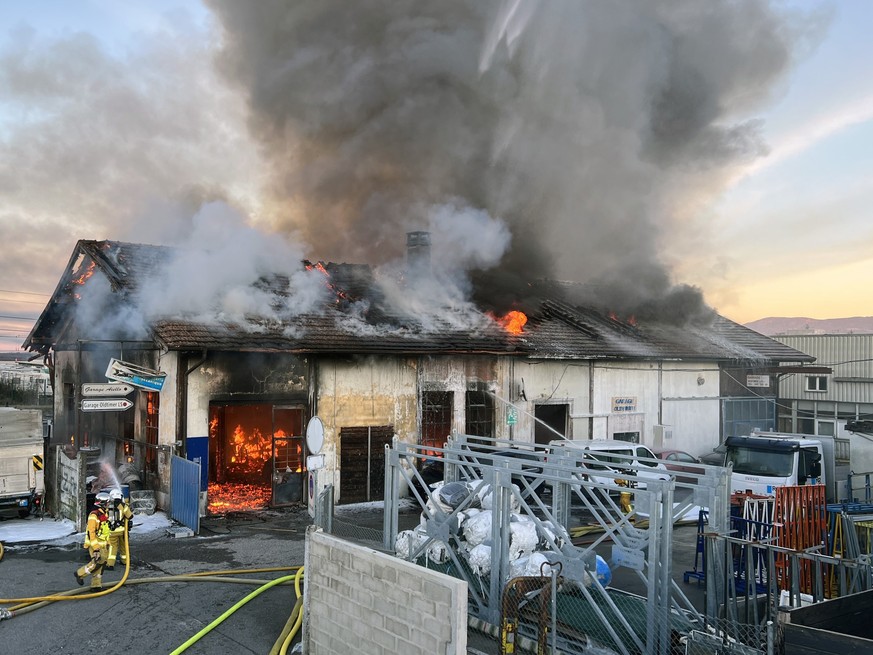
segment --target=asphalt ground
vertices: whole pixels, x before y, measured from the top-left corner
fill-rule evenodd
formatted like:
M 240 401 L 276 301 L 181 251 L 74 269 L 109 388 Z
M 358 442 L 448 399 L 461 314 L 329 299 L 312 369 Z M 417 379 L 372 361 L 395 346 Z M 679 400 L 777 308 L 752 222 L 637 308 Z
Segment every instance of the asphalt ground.
M 135 526 L 131 533 L 132 561 L 128 584 L 107 595 L 96 598 L 56 602 L 0 621 L 0 653 L 91 655 L 170 653 L 260 586 L 208 581 L 132 583 L 138 579 L 218 571 L 303 566 L 306 531 L 311 521 L 305 507 L 244 513 L 203 519 L 199 536 L 175 538 L 167 529 L 138 534 Z M 73 572 L 87 560 L 80 543 L 9 543 L 0 564 L 0 599 L 27 598 L 83 588 L 76 586 Z M 241 608 L 184 652 L 194 654 L 232 653 L 240 655 L 269 653 L 282 630 L 297 599 L 293 585 L 269 588 Z M 672 577 L 695 605 L 702 608 L 703 588 L 696 583 L 684 584 L 683 573 L 693 568 L 697 534 L 694 524 L 675 528 Z M 335 521 L 359 527 L 358 534 L 378 538 L 383 516 L 381 504 L 339 507 Z M 647 589 L 636 573 L 626 569 L 613 570 L 612 586 L 644 596 Z M 472 630 L 468 634 L 469 653 L 498 653 L 494 637 Z M 247 573 L 234 577 L 269 581 L 293 571 Z M 123 566 L 104 574 L 104 589 L 123 578 Z M 401 523 L 417 523 L 418 511 L 411 507 L 404 510 Z M 605 542 L 597 550 L 608 560 L 611 543 Z
M 174 538 L 164 530 L 137 536 L 136 526 L 131 532 L 131 565 L 127 584 L 103 597 L 56 602 L 0 621 L 0 653 L 92 655 L 170 653 L 260 586 L 211 581 L 130 583 L 137 579 L 211 571 L 303 566 L 304 534 L 311 521 L 305 508 L 283 511 L 264 511 L 203 520 L 199 537 Z M 232 615 L 184 652 L 192 654 L 234 653 L 240 655 L 268 653 L 282 631 L 296 601 L 294 585 L 272 587 L 235 611 Z M 8 544 L 0 564 L 0 595 L 4 599 L 36 597 L 68 590 L 79 590 L 73 572 L 88 559 L 80 544 Z M 104 572 L 104 590 L 121 580 L 125 569 L 117 565 L 114 571 Z M 276 571 L 233 576 L 239 578 L 271 580 L 294 571 Z M 8 608 L 15 604 L 1 603 Z

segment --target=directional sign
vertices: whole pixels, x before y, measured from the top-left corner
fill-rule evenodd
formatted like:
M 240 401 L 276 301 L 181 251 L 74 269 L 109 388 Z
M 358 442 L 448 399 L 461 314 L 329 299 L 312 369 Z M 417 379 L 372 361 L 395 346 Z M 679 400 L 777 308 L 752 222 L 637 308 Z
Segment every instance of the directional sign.
M 82 386 L 82 395 L 86 397 L 115 397 L 128 395 L 134 390 L 134 386 L 124 383 L 113 382 L 109 383 L 84 383 Z
M 132 407 L 134 403 L 127 399 L 123 398 L 114 398 L 110 399 L 103 399 L 83 400 L 80 408 L 84 411 L 119 411 L 128 409 Z

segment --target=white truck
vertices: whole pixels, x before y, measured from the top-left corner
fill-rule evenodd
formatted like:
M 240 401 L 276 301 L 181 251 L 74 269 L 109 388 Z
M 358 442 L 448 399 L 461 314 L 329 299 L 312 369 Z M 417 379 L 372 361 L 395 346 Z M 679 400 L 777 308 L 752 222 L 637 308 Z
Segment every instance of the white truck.
M 0 411 L 0 516 L 17 515 L 23 518 L 30 513 L 36 500 L 42 497 L 45 490 L 44 483 L 44 444 L 42 414 L 41 410 L 28 410 L 3 407 Z
M 760 431 L 756 430 L 745 436 L 728 437 L 725 441 L 725 464 L 732 463 L 731 492 L 750 492 L 761 495 L 775 495 L 775 488 L 782 486 L 800 486 L 810 484 L 824 484 L 826 491 L 826 500 L 830 503 L 840 502 L 846 495 L 846 483 L 850 470 L 850 441 L 846 439 L 822 435 L 814 435 Z

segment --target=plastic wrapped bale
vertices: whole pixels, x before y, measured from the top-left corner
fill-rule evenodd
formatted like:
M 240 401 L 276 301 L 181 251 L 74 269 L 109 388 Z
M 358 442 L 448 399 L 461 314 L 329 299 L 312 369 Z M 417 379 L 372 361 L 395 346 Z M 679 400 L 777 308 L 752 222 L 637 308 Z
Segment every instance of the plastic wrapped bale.
M 492 485 L 488 484 L 482 484 L 476 491 L 480 504 L 483 509 L 493 509 L 493 502 Z M 512 493 L 510 503 L 510 512 L 518 512 L 520 508 L 519 496 L 520 492 L 518 485 L 512 484 Z
M 472 492 L 469 486 L 464 482 L 450 482 L 443 485 L 435 492 L 435 496 L 438 497 L 440 504 L 447 506 L 452 510 L 456 509 L 462 505 L 470 496 Z
M 468 548 L 472 549 L 490 539 L 492 526 L 492 512 L 489 510 L 483 510 L 464 521 L 462 532 Z
M 467 558 L 468 563 L 474 574 L 481 576 L 487 576 L 491 570 L 491 546 L 483 543 L 481 543 L 470 549 Z
M 448 550 L 445 544 L 441 541 L 435 539 L 427 548 L 427 556 L 429 560 L 437 564 L 443 564 L 449 559 Z
M 538 550 L 550 550 L 554 548 L 558 549 L 562 548 L 565 542 L 563 536 L 563 531 L 556 529 L 554 524 L 550 521 L 544 521 L 539 524 L 538 529 L 539 541 L 538 546 Z
M 418 526 L 413 530 L 403 530 L 395 537 L 395 556 L 409 561 L 411 553 L 415 552 L 427 539 L 427 535 L 422 526 Z
M 531 519 L 517 515 L 512 515 L 510 522 L 510 540 L 508 556 L 510 561 L 517 559 L 524 556 L 528 556 L 536 550 L 539 539 L 537 533 L 537 526 Z
M 509 578 L 522 577 L 549 577 L 552 571 L 552 567 L 547 556 L 540 552 L 534 552 L 529 555 L 510 562 L 509 569 Z

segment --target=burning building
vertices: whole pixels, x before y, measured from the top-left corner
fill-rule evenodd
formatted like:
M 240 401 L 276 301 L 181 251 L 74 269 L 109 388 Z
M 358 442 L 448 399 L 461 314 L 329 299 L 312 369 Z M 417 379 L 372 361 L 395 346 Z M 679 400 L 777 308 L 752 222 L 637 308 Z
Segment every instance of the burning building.
M 654 444 L 670 438 L 674 447 L 703 453 L 750 422 L 759 427 L 774 420 L 775 382 L 754 394 L 730 381 L 761 373 L 781 362 L 810 362 L 809 356 L 714 314 L 709 322 L 685 325 L 606 313 L 574 302 L 562 284 L 539 284 L 540 301 L 501 315 L 484 310 L 462 317 L 456 309 L 421 317 L 390 301 L 397 292 L 367 265 L 301 262 L 317 298 L 302 310 L 286 277 L 261 277 L 250 291 L 268 298 L 272 313 L 231 320 L 221 315 L 148 316 L 135 312 L 137 298 L 178 254 L 167 248 L 111 241 L 79 241 L 56 291 L 27 340 L 26 347 L 43 355 L 52 368 L 55 393 L 55 445 L 70 456 L 95 448 L 118 464 L 129 464 L 163 507 L 173 506 L 173 462 L 183 459 L 201 462 L 199 503 L 203 513 L 300 503 L 317 491 L 307 470 L 306 425 L 316 415 L 324 424 L 324 469 L 318 473 L 318 488 L 331 483 L 341 504 L 382 499 L 385 444 L 397 440 L 439 447 L 450 432 L 544 444 L 559 435 L 572 439 L 611 438 Z M 126 363 L 132 370 L 131 408 L 86 412 L 85 385 L 104 383 L 112 361 Z M 413 238 L 418 274 L 426 277 L 421 235 Z M 422 288 L 408 275 L 397 282 L 411 293 Z M 295 302 L 299 311 L 284 311 Z

